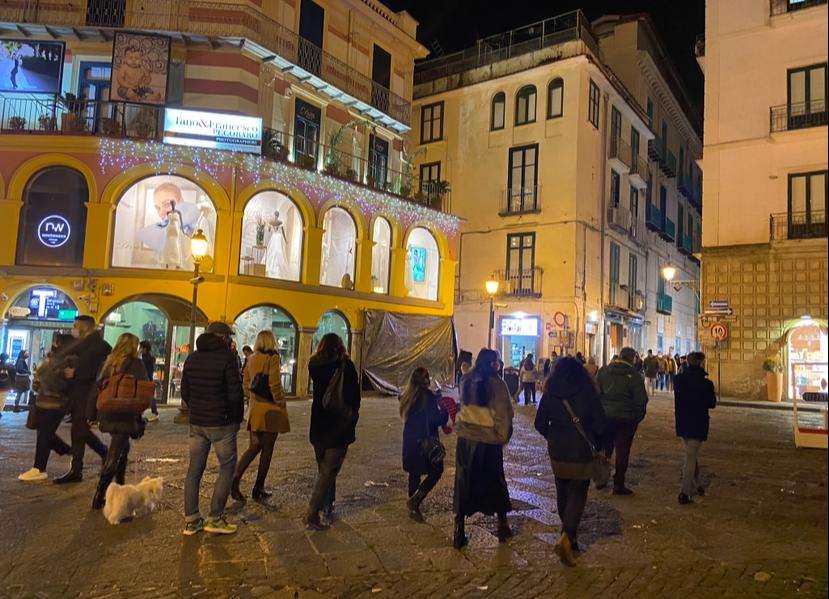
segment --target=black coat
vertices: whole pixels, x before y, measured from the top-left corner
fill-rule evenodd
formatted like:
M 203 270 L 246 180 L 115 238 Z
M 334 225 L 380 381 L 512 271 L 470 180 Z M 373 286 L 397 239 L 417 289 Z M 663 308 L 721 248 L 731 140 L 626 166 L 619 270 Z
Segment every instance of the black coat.
M 714 385 L 707 377 L 707 372 L 698 366 L 688 366 L 685 370 L 676 376 L 674 384 L 676 433 L 678 437 L 703 440 L 707 440 L 709 429 L 709 410 L 716 407 L 716 398 Z
M 155 358 L 150 352 L 140 353 L 140 359 L 142 363 L 146 373 L 146 378 L 151 381 L 153 380 L 155 368 Z
M 97 330 L 69 346 L 62 354 L 73 356 L 74 376 L 70 381 L 67 393 L 74 415 L 81 411 L 82 404 L 87 419 L 93 420 L 97 418 L 95 402 L 97 397 L 95 391 L 97 378 L 102 365 L 111 351 L 111 346 L 106 342 Z
M 187 357 L 183 369 L 181 383 L 181 399 L 189 407 L 189 420 L 192 425 L 207 427 L 218 427 L 241 423 L 243 419 L 243 398 L 241 378 L 237 356 L 220 337 L 210 333 L 202 333 L 196 341 L 196 350 Z
M 595 446 L 603 433 L 606 425 L 606 417 L 597 391 L 592 383 L 588 380 L 580 387 L 558 384 L 546 392 L 542 397 L 536 414 L 535 429 L 548 440 L 548 451 L 553 462 L 574 463 L 589 463 L 593 459 L 590 447 L 575 427 L 570 416 L 562 403 L 562 399 L 567 400 L 571 407 L 578 417 L 583 428 Z
M 312 358 L 308 365 L 310 378 L 313 383 L 313 398 L 310 423 L 309 438 L 312 445 L 324 449 L 339 447 L 346 447 L 356 440 L 356 428 L 361 400 L 361 393 L 357 371 L 352 361 L 346 357 L 344 364 L 344 377 L 343 386 L 346 403 L 354 409 L 354 418 L 350 421 L 345 421 L 338 416 L 324 409 L 322 405 L 323 396 L 340 363 L 338 360 L 324 361 Z
M 437 395 L 428 389 L 420 389 L 407 415 L 403 430 L 402 461 L 404 471 L 414 474 L 428 474 L 429 469 L 420 444 L 421 439 L 432 438 L 439 438 L 439 428 L 447 423 L 449 413 L 439 407 Z

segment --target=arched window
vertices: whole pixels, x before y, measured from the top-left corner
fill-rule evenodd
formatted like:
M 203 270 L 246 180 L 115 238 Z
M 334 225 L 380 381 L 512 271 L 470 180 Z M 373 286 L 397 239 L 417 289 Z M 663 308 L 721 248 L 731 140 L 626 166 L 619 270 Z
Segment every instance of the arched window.
M 193 264 L 190 248 L 190 238 L 200 228 L 208 240 L 208 255 L 215 256 L 214 249 L 216 225 L 216 211 L 207 193 L 196 184 L 180 176 L 159 175 L 144 179 L 131 186 L 120 199 L 116 209 L 112 258 L 112 266 L 133 268 L 179 270 L 192 270 Z
M 547 118 L 550 119 L 560 117 L 563 115 L 563 97 L 564 83 L 561 78 L 555 78 L 548 84 L 547 113 Z
M 264 330 L 270 330 L 276 338 L 281 365 L 281 380 L 283 388 L 286 394 L 294 394 L 296 377 L 298 341 L 298 330 L 295 321 L 287 312 L 275 306 L 265 305 L 251 308 L 240 314 L 234 323 L 236 345 L 240 350 L 246 345 L 254 348 L 257 334 Z
M 326 212 L 323 222 L 322 255 L 320 273 L 320 284 L 350 289 L 354 288 L 356 242 L 357 231 L 354 219 L 344 208 L 334 207 Z
M 440 259 L 436 239 L 427 229 L 418 227 L 412 230 L 407 240 L 407 262 L 405 274 L 405 284 L 410 297 L 432 300 L 437 300 L 439 279 Z
M 380 294 L 384 294 L 388 293 L 389 279 L 389 264 L 391 241 L 391 228 L 387 220 L 383 218 L 377 218 L 374 223 L 372 238 L 374 244 L 372 250 L 372 291 Z
M 342 313 L 333 310 L 325 313 L 319 319 L 315 333 L 312 339 L 312 352 L 315 352 L 318 345 L 323 336 L 329 333 L 334 333 L 338 335 L 345 345 L 346 349 L 350 351 L 351 337 L 349 322 Z
M 19 226 L 16 263 L 21 265 L 72 266 L 82 265 L 83 260 L 84 238 L 86 218 L 86 204 L 89 194 L 85 178 L 76 170 L 65 167 L 49 167 L 35 174 L 28 183 L 24 191 Z
M 515 126 L 520 125 L 536 121 L 536 88 L 532 85 L 528 85 L 521 88 L 516 95 L 515 120 Z
M 491 112 L 491 130 L 499 130 L 504 128 L 505 124 L 505 96 L 504 92 L 497 92 L 492 99 Z
M 239 272 L 243 275 L 255 276 L 294 281 L 300 281 L 303 234 L 303 224 L 301 212 L 289 197 L 276 191 L 265 191 L 255 195 L 246 205 L 243 215 Z

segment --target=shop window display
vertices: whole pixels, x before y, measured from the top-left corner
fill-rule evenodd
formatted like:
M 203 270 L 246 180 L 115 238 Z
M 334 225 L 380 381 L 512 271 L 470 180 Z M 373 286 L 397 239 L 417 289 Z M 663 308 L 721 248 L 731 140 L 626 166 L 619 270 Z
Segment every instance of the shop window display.
M 271 330 L 277 341 L 281 364 L 282 384 L 286 393 L 291 394 L 295 393 L 297 334 L 297 328 L 292 318 L 286 313 L 280 309 L 272 306 L 260 306 L 249 309 L 238 316 L 234 324 L 236 334 L 235 339 L 238 349 L 248 345 L 254 348 L 256 337 L 261 330 Z
M 350 334 L 350 327 L 348 322 L 342 314 L 336 311 L 330 311 L 323 314 L 318 321 L 316 331 L 312 339 L 312 349 L 314 352 L 323 336 L 329 333 L 335 333 L 341 338 L 347 350 L 350 350 L 350 345 L 351 341 Z
M 256 195 L 246 205 L 243 218 L 241 247 L 240 274 L 292 281 L 299 281 L 300 277 L 303 231 L 302 217 L 296 205 L 286 195 L 273 191 L 266 191 Z
M 216 211 L 206 192 L 194 183 L 181 177 L 161 175 L 143 179 L 129 188 L 119 201 L 116 211 L 112 265 L 118 267 L 176 270 L 192 270 L 193 264 L 190 248 L 190 238 L 200 228 L 208 240 L 208 255 L 214 256 L 216 221 Z
M 357 231 L 355 223 L 350 214 L 342 208 L 334 207 L 326 212 L 323 222 L 322 256 L 320 274 L 320 284 L 348 289 L 354 289 L 356 242 Z
M 827 393 L 829 389 L 829 343 L 826 330 L 816 325 L 809 325 L 796 328 L 790 332 L 788 347 L 790 391 L 790 397 L 799 400 L 803 398 L 804 393 Z
M 438 294 L 439 270 L 440 258 L 436 241 L 433 235 L 427 230 L 423 228 L 416 228 L 410 233 L 407 244 L 407 260 L 405 272 L 405 284 L 410 297 L 432 300 L 437 300 Z
M 388 222 L 382 218 L 376 218 L 373 228 L 372 269 L 372 289 L 374 293 L 384 294 L 388 293 L 389 277 L 389 264 L 391 241 L 391 228 Z

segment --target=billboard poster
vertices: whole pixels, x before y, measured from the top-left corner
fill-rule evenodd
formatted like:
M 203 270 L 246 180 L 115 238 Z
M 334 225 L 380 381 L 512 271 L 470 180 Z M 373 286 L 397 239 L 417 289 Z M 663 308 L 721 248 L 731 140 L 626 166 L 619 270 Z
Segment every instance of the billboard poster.
M 110 100 L 157 105 L 166 104 L 170 49 L 170 38 L 163 36 L 118 31 L 114 34 L 111 79 Z
M 65 45 L 63 42 L 8 39 L 0 39 L 0 92 L 42 93 L 57 94 L 60 90 Z
M 262 119 L 258 117 L 251 117 L 232 114 L 210 112 L 173 108 L 166 108 L 164 112 L 164 129 L 163 142 L 171 144 L 260 154 L 262 141 Z

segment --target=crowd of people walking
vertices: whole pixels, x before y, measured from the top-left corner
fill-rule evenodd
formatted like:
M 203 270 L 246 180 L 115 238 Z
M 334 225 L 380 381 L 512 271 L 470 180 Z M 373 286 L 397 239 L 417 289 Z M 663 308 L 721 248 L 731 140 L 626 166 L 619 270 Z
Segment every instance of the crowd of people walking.
M 536 361 L 531 354 L 522 359 L 519 376 L 525 404 L 534 405 L 539 381 L 541 394 L 534 420 L 535 429 L 545 438 L 555 484 L 562 533 L 554 549 L 563 564 L 573 566 L 580 551 L 579 528 L 592 480 L 598 490 L 612 483 L 613 495 L 632 496 L 626 477 L 632 446 L 640 423 L 646 418 L 651 372 L 665 373 L 675 394 L 676 434 L 683 442 L 684 461 L 678 502 L 684 505 L 706 492 L 700 478 L 699 453 L 709 431 L 709 412 L 716 404 L 714 388 L 704 369 L 704 354 L 694 353 L 663 368 L 651 351 L 644 360 L 631 348 L 625 348 L 603 368 L 580 354 Z M 262 502 L 270 497 L 266 482 L 279 435 L 291 432 L 277 342 L 271 330 L 261 331 L 242 362 L 235 348 L 232 327 L 220 321 L 208 325 L 184 363 L 180 391 L 189 415 L 189 459 L 184 488 L 184 535 L 236 533 L 238 527 L 226 519 L 227 500 L 248 501 L 241 484 L 246 470 L 259 458 L 251 499 Z M 33 467 L 18 477 L 25 482 L 45 481 L 49 453 L 72 454 L 70 470 L 53 481 L 59 485 L 82 481 L 85 446 L 89 446 L 103 461 L 91 508 L 104 508 L 110 483 L 125 484 L 131 442 L 144 436 L 147 421 L 158 417 L 152 375 L 154 363 L 149 346 L 131 333 L 122 333 L 113 347 L 104 341 L 92 317 L 79 316 L 74 323 L 71 336 L 56 334 L 47 358 L 36 368 L 32 387 L 35 398 L 28 425 L 37 431 Z M 507 517 L 512 507 L 504 466 L 504 449 L 512 439 L 515 395 L 505 382 L 503 363 L 493 349 L 481 349 L 473 361 L 470 352 L 461 352 L 457 380 L 459 402 L 435 389 L 427 368 L 415 367 L 398 401 L 402 423 L 402 467 L 408 476 L 406 509 L 411 520 L 424 522 L 423 503 L 443 476 L 447 451 L 440 434 L 456 433 L 452 545 L 459 550 L 467 544 L 465 521 L 476 512 L 497 517 L 497 538 L 505 543 L 513 534 Z M 337 479 L 356 434 L 361 404 L 360 376 L 340 337 L 332 333 L 323 336 L 308 364 L 313 398 L 308 436 L 318 469 L 302 521 L 309 530 L 324 531 L 334 519 Z M 200 509 L 200 489 L 211 449 L 218 460 L 218 473 L 207 512 Z M 250 437 L 246 451 L 237 459 L 237 435 L 244 421 Z M 71 416 L 71 445 L 56 433 L 65 416 Z M 108 447 L 89 425 L 110 436 Z

